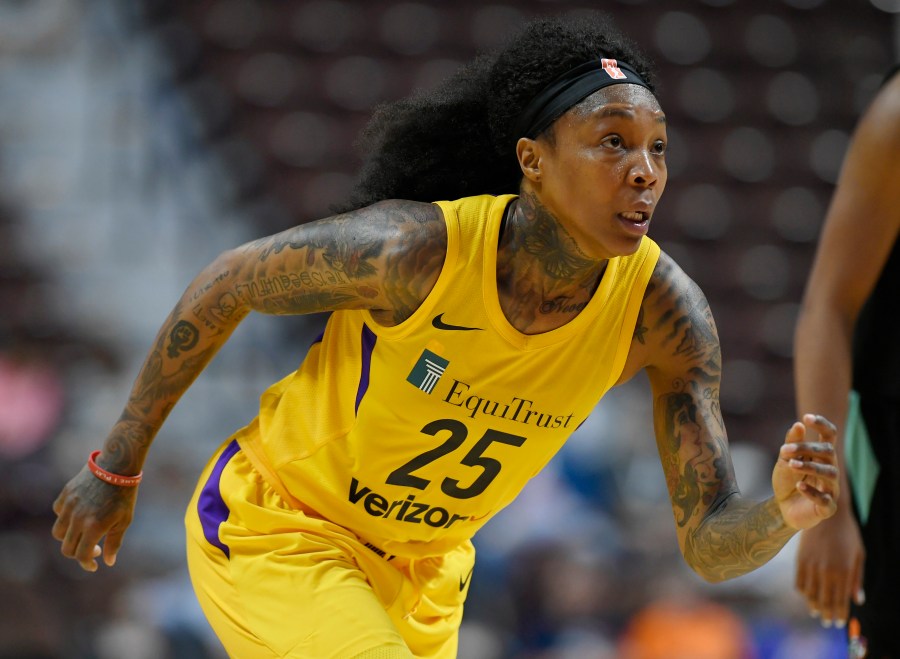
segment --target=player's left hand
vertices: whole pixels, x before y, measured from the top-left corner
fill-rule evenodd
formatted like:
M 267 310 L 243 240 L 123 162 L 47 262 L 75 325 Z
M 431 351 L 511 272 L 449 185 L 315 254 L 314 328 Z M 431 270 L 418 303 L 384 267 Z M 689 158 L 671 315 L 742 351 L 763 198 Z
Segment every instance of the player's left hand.
M 815 527 L 819 522 L 832 516 L 836 510 L 836 500 L 839 493 L 839 474 L 834 443 L 836 427 L 822 416 L 806 414 L 801 422 L 795 422 L 787 433 L 772 475 L 772 482 L 775 499 L 779 506 L 783 518 L 790 527 L 799 530 Z

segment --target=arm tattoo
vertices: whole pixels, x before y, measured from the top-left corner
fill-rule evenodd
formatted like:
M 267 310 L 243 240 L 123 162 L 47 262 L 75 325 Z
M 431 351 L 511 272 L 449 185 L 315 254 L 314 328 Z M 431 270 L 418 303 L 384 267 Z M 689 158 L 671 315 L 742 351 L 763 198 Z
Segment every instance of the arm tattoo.
M 655 398 L 654 414 L 661 459 L 686 561 L 708 579 L 719 580 L 743 574 L 765 563 L 779 550 L 793 533 L 784 523 L 774 501 L 755 503 L 741 499 L 731 464 L 719 399 L 719 385 L 721 377 L 721 353 L 712 313 L 702 292 L 666 258 L 661 260 L 653 279 L 653 291 L 644 298 L 646 313 L 637 325 L 650 327 L 644 338 L 655 343 L 661 354 L 661 367 L 653 374 Z
M 323 220 L 322 225 L 330 225 L 335 233 L 325 240 L 324 233 L 310 232 L 308 236 L 300 237 L 300 232 L 291 230 L 251 243 L 251 246 L 258 250 L 258 261 L 265 262 L 271 254 L 280 254 L 284 249 L 307 250 L 307 263 L 312 266 L 317 251 L 321 252 L 322 258 L 332 271 L 341 273 L 352 279 L 356 279 L 375 274 L 376 270 L 369 260 L 379 256 L 384 244 L 384 236 L 361 220 L 345 214 Z
M 664 439 L 668 444 L 662 452 L 663 465 L 678 525 L 683 528 L 697 515 L 710 507 L 718 499 L 737 490 L 727 462 L 727 447 L 724 434 L 713 433 L 709 430 L 719 424 L 710 423 L 714 417 L 707 403 L 696 391 L 696 382 L 685 383 L 675 383 L 676 388 L 683 387 L 682 391 L 676 390 L 660 396 L 657 405 L 664 427 Z
M 399 323 L 408 318 L 419 306 L 433 285 L 444 262 L 447 248 L 447 235 L 445 222 L 434 223 L 435 207 L 429 206 L 396 207 L 391 211 L 403 226 L 409 238 L 404 240 L 400 250 L 386 252 L 383 260 L 384 272 L 380 282 L 381 288 L 389 303 L 393 322 Z
M 641 344 L 646 344 L 645 335 L 648 329 L 644 324 L 644 306 L 642 305 L 639 309 L 635 328 L 633 338 Z
M 221 332 L 211 332 L 205 339 L 196 326 L 183 318 L 183 303 L 179 302 L 157 336 L 156 344 L 150 352 L 135 382 L 125 408 L 110 434 L 104 447 L 104 457 L 124 473 L 132 473 L 141 463 L 159 428 L 179 398 L 212 358 L 223 340 L 220 336 Z
M 354 308 L 375 308 L 375 301 L 386 301 L 396 316 L 408 316 L 421 302 L 439 272 L 446 252 L 446 230 L 437 208 L 427 203 L 389 202 L 304 225 L 226 252 L 195 280 L 164 323 L 135 382 L 127 405 L 106 442 L 105 455 L 112 456 L 105 466 L 127 473 L 141 465 L 146 451 L 173 406 L 218 351 L 243 317 L 254 309 L 276 314 L 290 314 Z
M 389 201 L 368 208 L 305 225 L 250 244 L 244 249 L 257 256 L 252 279 L 240 281 L 234 293 L 258 310 L 279 314 L 305 313 L 340 308 L 372 307 L 372 300 L 382 295 L 397 321 L 405 319 L 417 308 L 432 282 L 431 277 L 440 270 L 446 251 L 446 231 L 443 222 L 436 222 L 439 212 L 430 204 Z M 271 257 L 286 251 L 297 252 L 300 258 L 276 263 Z
M 191 322 L 180 320 L 176 322 L 169 334 L 169 346 L 166 354 L 171 358 L 177 357 L 179 353 L 188 351 L 197 345 L 199 338 L 199 333 L 196 327 Z
M 685 544 L 685 560 L 710 580 L 719 581 L 740 576 L 764 564 L 777 554 L 794 533 L 782 520 L 776 503 L 771 499 L 757 504 L 734 495 L 726 500 L 696 528 L 688 533 Z

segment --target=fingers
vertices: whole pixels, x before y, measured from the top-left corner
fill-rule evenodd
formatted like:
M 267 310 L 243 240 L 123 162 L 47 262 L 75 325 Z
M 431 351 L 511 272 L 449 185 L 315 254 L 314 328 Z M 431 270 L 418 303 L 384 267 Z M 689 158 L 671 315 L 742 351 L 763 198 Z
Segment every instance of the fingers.
M 65 489 L 60 494 L 55 500 L 52 505 L 52 509 L 55 515 L 60 515 L 63 509 L 66 496 Z
M 100 555 L 102 550 L 99 545 L 99 537 L 95 538 L 93 534 L 83 533 L 76 548 L 75 558 L 85 571 L 94 572 L 99 568 L 96 559 Z
M 834 496 L 838 486 L 839 472 L 835 450 L 832 444 L 825 442 L 796 442 L 782 445 L 779 457 L 787 462 L 788 467 L 799 476 L 796 487 L 799 492 L 824 509 L 820 514 L 824 517 L 830 516 L 836 508 Z M 794 425 L 789 434 L 796 429 Z
M 814 485 L 817 489 L 833 494 L 837 491 L 839 476 L 836 452 L 833 443 L 821 441 L 802 441 L 805 430 L 801 423 L 795 423 L 786 434 L 786 443 L 779 449 L 779 459 L 787 463 L 790 469 L 802 477 L 801 482 Z
M 818 604 L 816 596 L 818 591 L 815 581 L 815 570 L 804 563 L 799 563 L 795 579 L 795 588 L 803 597 L 806 600 L 811 616 L 815 617 L 818 612 Z
M 808 566 L 804 572 L 804 586 L 802 592 L 806 600 L 810 615 L 815 618 L 820 618 L 822 605 L 820 601 L 819 571 L 814 566 Z
M 854 601 L 858 606 L 862 606 L 865 602 L 865 593 L 863 587 L 864 561 L 864 556 L 861 552 L 857 557 L 851 579 L 850 586 Z
M 825 464 L 791 457 L 788 461 L 788 465 L 797 472 L 825 479 L 832 479 L 836 481 L 839 473 L 837 466 L 832 464 Z
M 53 537 L 61 543 L 60 550 L 63 555 L 76 561 L 85 571 L 92 572 L 98 570 L 98 559 L 108 566 L 114 565 L 126 530 L 131 522 L 135 496 L 135 489 L 115 487 L 99 481 L 85 469 L 70 481 L 52 506 L 57 518 L 51 530 Z
M 52 537 L 58 541 L 62 541 L 65 537 L 68 529 L 68 517 L 60 515 L 56 520 L 51 530 Z
M 836 594 L 833 579 L 825 578 L 820 581 L 818 597 L 818 607 L 821 623 L 824 627 L 829 628 L 833 625 L 836 618 L 835 613 Z
M 821 612 L 822 625 L 826 627 L 834 626 L 838 628 L 844 628 L 849 618 L 851 595 L 852 591 L 847 574 L 834 574 L 823 580 L 822 589 L 819 596 L 818 608 Z
M 822 626 L 843 628 L 849 618 L 849 611 L 850 595 L 853 591 L 849 587 L 850 582 L 845 572 L 828 570 L 824 567 L 807 566 L 798 570 L 796 585 L 798 592 L 805 598 L 811 616 L 820 619 Z
M 804 424 L 798 421 L 798 422 L 793 423 L 786 433 L 784 446 L 789 446 L 799 442 L 802 442 L 805 437 L 806 428 Z
M 61 551 L 64 556 L 71 558 L 78 562 L 82 569 L 89 572 L 95 572 L 98 567 L 96 557 L 100 555 L 99 546 L 99 536 L 83 531 L 74 525 L 70 525 L 62 542 Z
M 97 570 L 97 563 L 95 559 L 99 557 L 102 551 L 100 545 L 86 534 L 77 531 L 74 526 L 70 526 L 64 523 L 62 518 L 58 518 L 52 529 L 52 536 L 61 542 L 61 552 L 64 556 L 75 559 L 85 571 L 93 572 Z M 116 562 L 113 554 L 112 562 L 106 561 L 108 566 Z
M 816 504 L 816 515 L 823 519 L 826 519 L 832 516 L 836 509 L 836 501 L 831 493 L 819 490 L 808 483 L 804 481 L 799 481 L 796 486 L 797 490 L 807 498 Z
M 814 442 L 783 444 L 778 457 L 793 473 L 796 480 L 795 488 L 809 498 L 829 507 L 833 504 L 834 496 L 838 488 L 839 474 L 834 449 L 830 444 Z
M 832 443 L 828 442 L 793 441 L 784 443 L 780 450 L 780 457 L 785 459 L 796 458 L 801 458 L 812 459 L 822 462 L 836 464 L 836 452 Z
M 807 426 L 815 429 L 824 440 L 830 442 L 836 437 L 837 431 L 836 426 L 823 416 L 814 414 L 805 414 L 803 417 L 803 423 Z
M 812 476 L 836 480 L 839 472 L 837 466 L 832 464 L 824 464 L 820 462 L 814 462 L 811 460 L 802 460 L 799 458 L 789 458 L 788 465 L 795 471 Z
M 102 550 L 98 543 L 102 534 L 83 530 L 85 525 L 72 523 L 71 505 L 61 494 L 53 504 L 54 511 L 58 516 L 51 530 L 51 535 L 57 540 L 61 542 L 61 552 L 64 556 L 76 560 L 84 571 L 92 572 L 96 571 L 98 566 L 95 559 L 101 555 Z
M 856 592 L 854 583 L 855 579 L 854 571 L 851 570 L 839 576 L 844 577 L 835 580 L 835 596 L 834 615 L 835 625 L 839 628 L 843 628 L 849 619 L 850 611 L 850 603 Z
M 849 614 L 850 593 L 845 579 L 838 578 L 841 575 L 834 575 L 826 581 L 821 598 L 822 622 L 823 626 L 828 627 L 834 626 L 840 628 L 845 627 Z
M 66 505 L 66 492 L 64 489 L 52 504 L 52 509 L 57 518 L 51 530 L 52 537 L 61 542 L 67 533 L 69 522 L 69 511 Z
M 112 530 L 107 535 L 103 547 L 103 558 L 104 562 L 107 566 L 111 567 L 115 564 L 118 552 L 122 544 L 124 536 L 124 531 Z

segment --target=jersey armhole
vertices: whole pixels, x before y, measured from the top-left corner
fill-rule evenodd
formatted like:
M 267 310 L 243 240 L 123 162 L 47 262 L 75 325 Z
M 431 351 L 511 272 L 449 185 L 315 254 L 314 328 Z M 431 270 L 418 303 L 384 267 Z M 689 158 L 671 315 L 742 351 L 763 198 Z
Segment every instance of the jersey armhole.
M 629 353 L 636 323 L 646 290 L 658 262 L 661 250 L 657 243 L 645 237 L 648 246 L 643 260 L 635 277 L 624 313 L 614 360 L 610 373 L 610 378 L 606 385 L 605 392 L 614 386 L 621 376 Z
M 398 325 L 390 326 L 383 325 L 376 321 L 369 310 L 363 310 L 364 323 L 380 338 L 401 338 L 408 334 L 426 319 L 435 306 L 435 302 L 448 287 L 457 266 L 459 256 L 460 224 L 456 209 L 448 202 L 432 202 L 439 208 L 443 216 L 447 233 L 447 245 L 445 258 L 436 282 L 417 309 L 408 318 Z

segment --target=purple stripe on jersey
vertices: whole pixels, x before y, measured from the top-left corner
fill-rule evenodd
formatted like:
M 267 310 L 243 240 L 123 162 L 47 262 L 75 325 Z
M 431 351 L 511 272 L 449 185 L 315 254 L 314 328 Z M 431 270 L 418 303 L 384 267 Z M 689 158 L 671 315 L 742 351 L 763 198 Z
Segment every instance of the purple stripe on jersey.
M 377 337 L 366 325 L 363 325 L 361 340 L 361 369 L 359 385 L 355 405 L 355 412 L 358 412 L 358 408 L 368 388 L 369 384 L 370 368 L 372 353 L 374 349 Z
M 223 470 L 228 462 L 240 449 L 237 441 L 233 440 L 224 450 L 214 466 L 212 471 L 199 496 L 198 503 L 198 511 L 204 536 L 209 543 L 219 548 L 230 559 L 230 549 L 218 538 L 218 531 L 220 524 L 229 516 L 229 510 L 220 493 L 220 482 Z
M 309 349 L 316 344 L 322 342 L 324 335 L 325 330 L 323 329 L 315 338 L 310 344 L 308 348 Z M 328 316 L 329 320 L 331 315 L 329 312 Z M 326 323 L 327 325 L 327 320 Z

